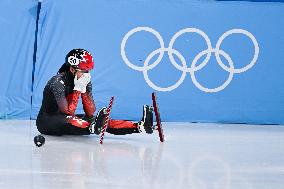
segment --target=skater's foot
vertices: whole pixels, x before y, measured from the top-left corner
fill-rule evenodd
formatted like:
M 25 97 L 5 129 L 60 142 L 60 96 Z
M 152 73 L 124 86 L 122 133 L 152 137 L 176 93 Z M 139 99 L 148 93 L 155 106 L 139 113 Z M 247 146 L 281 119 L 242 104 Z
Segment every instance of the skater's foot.
M 108 108 L 104 107 L 100 109 L 97 114 L 93 122 L 92 121 L 89 127 L 90 132 L 91 134 L 95 134 L 99 135 L 101 132 L 107 115 L 107 109 Z
M 137 123 L 138 128 L 139 132 L 148 133 L 148 134 L 152 134 L 154 129 L 153 126 L 153 107 L 146 105 L 144 105 L 143 108 L 143 115 L 142 120 Z

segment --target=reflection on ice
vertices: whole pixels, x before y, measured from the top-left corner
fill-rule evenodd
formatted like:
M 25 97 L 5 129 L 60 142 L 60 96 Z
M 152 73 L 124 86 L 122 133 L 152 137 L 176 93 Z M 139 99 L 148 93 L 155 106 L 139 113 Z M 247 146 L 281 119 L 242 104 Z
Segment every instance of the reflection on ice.
M 69 188 L 73 189 L 98 188 L 125 189 L 136 188 L 170 189 L 174 188 L 207 189 L 247 189 L 282 188 L 284 183 L 284 126 L 259 126 L 204 124 L 178 123 L 164 123 L 164 130 L 166 138 L 166 143 L 160 143 L 157 134 L 148 135 L 132 134 L 134 135 L 117 136 L 106 134 L 103 146 L 99 144 L 99 136 L 66 136 L 60 137 L 46 136 L 46 144 L 38 149 L 33 143 L 33 138 L 37 133 L 34 121 L 0 121 L 0 188 Z

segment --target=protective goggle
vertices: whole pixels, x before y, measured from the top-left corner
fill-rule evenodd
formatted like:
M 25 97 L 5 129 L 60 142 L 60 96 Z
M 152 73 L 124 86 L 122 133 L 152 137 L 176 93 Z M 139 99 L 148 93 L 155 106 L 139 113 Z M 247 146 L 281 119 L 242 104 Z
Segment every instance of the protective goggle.
M 88 70 L 84 70 L 76 69 L 76 72 L 87 73 L 91 72 Z

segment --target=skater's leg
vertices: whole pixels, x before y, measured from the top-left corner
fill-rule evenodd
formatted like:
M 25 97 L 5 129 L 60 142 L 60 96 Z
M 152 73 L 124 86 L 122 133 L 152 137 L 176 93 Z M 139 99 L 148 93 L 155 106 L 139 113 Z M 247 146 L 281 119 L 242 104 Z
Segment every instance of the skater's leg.
M 118 120 L 110 120 L 110 123 L 106 131 L 109 133 L 117 135 L 131 134 L 134 133 L 146 133 L 150 134 L 153 133 L 153 108 L 147 105 L 144 105 L 143 108 L 143 115 L 141 121 L 137 122 L 139 123 L 134 123 L 130 121 Z
M 89 129 L 88 127 L 89 123 L 79 118 L 75 117 L 69 117 L 63 114 L 49 115 L 45 114 L 47 115 L 42 115 L 38 117 L 37 122 L 37 127 L 40 133 L 50 135 L 55 135 L 59 136 L 64 135 L 89 135 L 90 133 Z
M 36 121 L 37 128 L 38 130 L 41 134 L 52 135 L 60 136 L 63 135 L 62 129 L 62 125 L 63 125 L 67 122 L 63 119 L 62 115 L 54 115 L 50 116 L 46 114 L 39 116 L 38 117 Z
M 129 121 L 119 120 L 110 120 L 109 123 L 108 128 L 107 126 L 106 132 L 117 135 L 123 135 L 128 134 L 135 133 L 139 132 L 137 128 L 137 124 L 133 123 Z M 98 135 L 100 134 L 107 116 L 107 109 L 106 107 L 102 107 L 98 112 L 94 120 L 91 124 L 90 127 L 91 133 L 94 133 Z
M 120 120 L 110 120 L 106 130 L 106 132 L 117 135 L 122 135 L 135 133 L 144 132 L 149 134 L 153 133 L 153 111 L 152 107 L 146 105 L 144 106 L 143 107 L 143 113 L 142 120 L 137 123 L 131 122 L 132 121 Z M 93 124 L 93 132 L 97 134 L 100 134 L 106 118 L 106 107 L 104 107 L 98 112 L 96 117 L 95 120 L 95 124 Z
M 137 127 L 137 123 L 134 123 L 130 121 L 120 120 L 110 120 L 109 126 L 106 131 L 109 133 L 116 135 L 122 135 L 135 133 L 139 133 L 139 131 Z

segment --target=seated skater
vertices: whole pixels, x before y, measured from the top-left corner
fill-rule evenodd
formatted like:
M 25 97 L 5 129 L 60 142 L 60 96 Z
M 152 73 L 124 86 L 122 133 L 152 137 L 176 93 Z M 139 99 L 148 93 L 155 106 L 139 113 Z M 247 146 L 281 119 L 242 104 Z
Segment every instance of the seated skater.
M 105 107 L 98 111 L 97 115 L 94 118 L 95 104 L 92 95 L 92 86 L 90 72 L 94 66 L 93 57 L 89 52 L 83 49 L 73 49 L 67 54 L 65 62 L 61 67 L 56 75 L 51 78 L 47 83 L 44 89 L 43 94 L 42 106 L 37 117 L 36 123 L 38 131 L 43 134 L 50 135 L 55 135 L 59 136 L 64 135 L 79 135 L 100 134 L 106 117 L 106 107 Z M 142 120 L 137 123 L 123 120 L 110 120 L 109 124 L 106 130 L 108 132 L 117 135 L 145 132 L 149 134 L 153 133 L 153 108 L 147 105 L 143 105 L 143 113 Z M 75 115 L 75 113 L 78 102 L 80 95 L 81 97 L 85 116 Z

